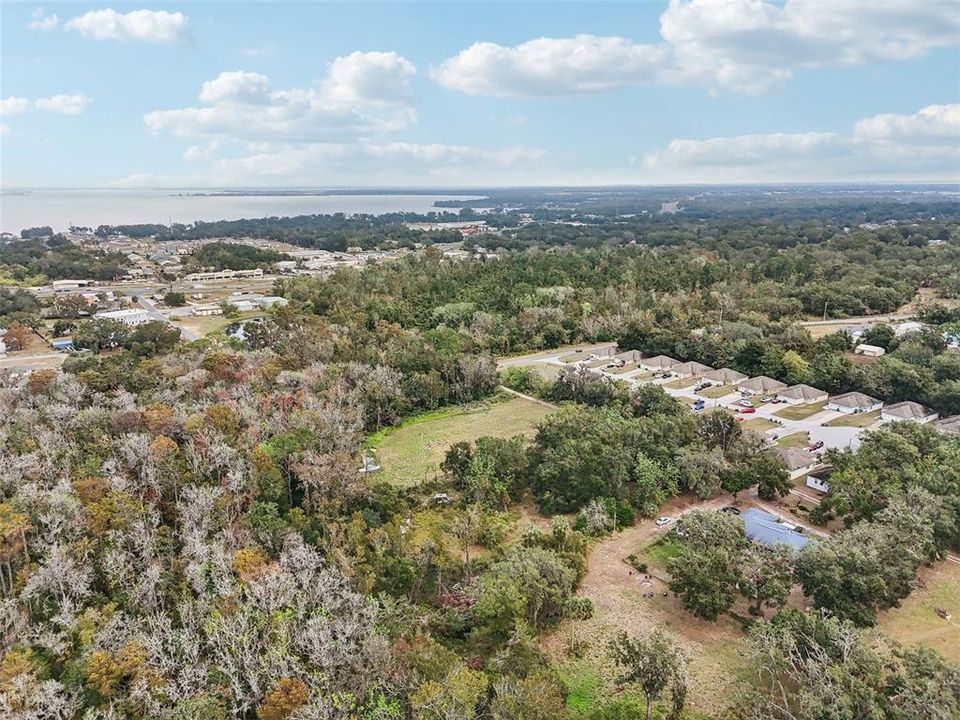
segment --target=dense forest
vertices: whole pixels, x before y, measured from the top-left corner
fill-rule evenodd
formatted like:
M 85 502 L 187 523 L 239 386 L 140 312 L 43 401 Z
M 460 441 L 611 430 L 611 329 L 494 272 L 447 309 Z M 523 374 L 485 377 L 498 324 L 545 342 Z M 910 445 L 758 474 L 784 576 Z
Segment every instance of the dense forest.
M 71 319 L 76 352 L 57 370 L 0 373 L 0 713 L 18 720 L 143 718 L 153 720 L 598 720 L 706 718 L 696 658 L 676 641 L 673 628 L 551 646 L 556 629 L 587 621 L 598 609 L 582 593 L 595 546 L 679 497 L 694 503 L 754 488 L 759 499 L 774 501 L 790 492 L 786 470 L 726 412 L 696 413 L 655 386 L 632 389 L 573 369 L 548 380 L 520 367 L 497 371 L 497 356 L 599 340 L 840 392 L 856 388 L 885 400 L 916 399 L 947 413 L 960 413 L 960 355 L 944 339 L 960 322 L 960 240 L 952 220 L 847 230 L 832 221 L 692 223 L 678 218 L 638 230 L 617 224 L 529 226 L 489 242 L 517 244 L 496 259 L 450 260 L 436 248 L 329 276 L 280 279 L 273 290 L 290 301 L 261 319 L 185 344 L 173 327 L 154 321 L 132 329 L 112 320 Z M 960 442 L 926 426 L 898 423 L 867 433 L 859 450 L 828 451 L 832 486 L 810 519 L 836 531 L 796 553 L 751 542 L 735 516 L 705 508 L 687 512 L 666 535 L 668 586 L 684 618 L 712 623 L 735 618 L 750 672 L 730 677 L 711 717 L 731 720 L 956 718 L 960 713 L 960 669 L 924 645 L 898 645 L 877 633 L 878 616 L 911 595 L 923 568 L 960 549 Z M 374 435 L 448 407 L 503 403 L 501 384 L 559 406 L 526 434 L 452 443 L 435 478 L 400 485 L 367 468 Z M 875 324 L 863 337 L 888 351 L 870 363 L 853 362 L 851 338 L 840 332 L 814 339 L 798 321 L 819 315 L 887 314 L 914 300 L 921 289 L 933 298 L 913 310 L 927 328 L 900 337 L 888 323 Z M 588 707 L 575 705 L 563 658 L 594 657 L 613 693 Z M 0 290 L 0 322 L 38 322 L 44 303 L 23 290 Z M 40 263 L 65 251 L 30 239 L 6 255 Z M 211 256 L 262 261 L 218 243 Z M 390 225 L 363 230 L 381 243 Z M 630 574 L 650 571 L 638 560 Z
M 93 251 L 71 243 L 61 235 L 53 235 L 48 237 L 19 240 L 0 240 L 0 283 L 5 279 L 30 284 L 38 284 L 47 280 L 74 278 L 108 281 L 122 275 L 129 262 L 122 254 Z
M 275 262 L 291 259 L 287 255 L 271 250 L 238 243 L 217 242 L 205 244 L 194 251 L 186 260 L 186 268 L 190 271 L 196 271 L 206 268 L 240 270 L 259 268 L 270 269 Z

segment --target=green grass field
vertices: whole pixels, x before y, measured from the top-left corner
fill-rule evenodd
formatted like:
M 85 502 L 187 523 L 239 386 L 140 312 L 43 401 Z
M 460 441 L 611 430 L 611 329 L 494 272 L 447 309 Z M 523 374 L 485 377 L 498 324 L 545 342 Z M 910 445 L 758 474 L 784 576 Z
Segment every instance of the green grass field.
M 458 441 L 471 441 L 484 436 L 510 437 L 519 434 L 534 435 L 536 423 L 554 411 L 548 407 L 528 400 L 515 398 L 467 407 L 446 408 L 412 418 L 396 428 L 391 428 L 371 436 L 367 446 L 375 450 L 386 479 L 398 485 L 410 486 L 431 478 L 436 474 L 448 448 Z
M 863 428 L 868 427 L 878 421 L 882 412 L 878 410 L 873 412 L 847 415 L 826 422 L 823 426 L 836 427 L 852 427 Z
M 773 414 L 779 417 L 790 420 L 803 420 L 823 410 L 826 404 L 826 401 L 806 405 L 792 406 L 788 405 L 782 409 Z

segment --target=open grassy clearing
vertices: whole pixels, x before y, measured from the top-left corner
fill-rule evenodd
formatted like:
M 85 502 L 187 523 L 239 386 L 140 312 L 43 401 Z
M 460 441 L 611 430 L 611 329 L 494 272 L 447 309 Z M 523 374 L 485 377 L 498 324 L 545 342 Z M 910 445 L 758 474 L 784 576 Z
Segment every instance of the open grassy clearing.
M 483 436 L 510 437 L 519 434 L 534 435 L 536 423 L 551 413 L 552 409 L 541 404 L 519 398 L 513 398 L 467 407 L 446 408 L 413 418 L 395 428 L 388 429 L 371 437 L 367 445 L 376 451 L 386 479 L 399 485 L 410 486 L 431 478 L 436 474 L 448 448 L 458 441 L 471 441 Z
M 736 388 L 730 385 L 722 385 L 708 388 L 698 392 L 699 395 L 707 398 L 716 399 L 724 397 L 734 392 Z
M 960 661 L 960 564 L 944 561 L 929 568 L 922 568 L 919 575 L 921 586 L 902 602 L 901 606 L 881 613 L 877 627 L 893 639 L 906 644 L 921 643 L 933 648 L 955 663 Z M 945 620 L 936 613 L 936 608 L 941 608 L 952 615 L 951 621 Z
M 775 416 L 794 421 L 805 419 L 823 410 L 828 401 L 823 401 L 818 403 L 809 404 L 794 406 L 789 405 L 774 413 Z
M 758 417 L 751 417 L 742 423 L 743 429 L 752 430 L 758 432 L 762 432 L 779 427 L 778 424 L 766 418 Z
M 683 389 L 695 385 L 699 382 L 699 378 L 695 377 L 689 378 L 677 379 L 663 385 L 665 388 L 676 389 Z
M 881 415 L 881 411 L 877 410 L 869 413 L 863 413 L 847 415 L 826 422 L 823 426 L 836 427 L 847 427 L 866 428 L 878 421 Z

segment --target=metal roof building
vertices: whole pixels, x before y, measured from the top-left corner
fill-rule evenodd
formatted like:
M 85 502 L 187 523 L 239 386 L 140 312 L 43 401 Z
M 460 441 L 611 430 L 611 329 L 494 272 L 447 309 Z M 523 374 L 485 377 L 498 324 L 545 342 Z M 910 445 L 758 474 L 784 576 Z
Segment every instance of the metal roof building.
M 741 513 L 739 517 L 744 523 L 747 537 L 761 544 L 772 547 L 779 544 L 786 545 L 795 550 L 800 550 L 812 541 L 811 539 L 796 531 L 793 527 L 779 521 L 779 517 L 771 513 L 755 508 L 749 508 Z

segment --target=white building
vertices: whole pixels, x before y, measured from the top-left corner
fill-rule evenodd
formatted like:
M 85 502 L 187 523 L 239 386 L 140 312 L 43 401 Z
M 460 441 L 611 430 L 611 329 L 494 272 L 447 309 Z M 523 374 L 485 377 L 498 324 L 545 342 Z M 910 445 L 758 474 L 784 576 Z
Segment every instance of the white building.
M 150 315 L 146 310 L 131 308 L 127 309 L 101 312 L 94 315 L 95 319 L 108 319 L 117 320 L 131 326 L 137 326 L 148 322 L 152 319 Z
M 90 280 L 68 279 L 64 279 L 62 280 L 55 280 L 51 283 L 53 290 L 58 290 L 73 289 L 90 286 L 94 284 L 94 281 Z
M 804 475 L 816 467 L 819 461 L 815 455 L 801 448 L 777 448 L 773 451 L 775 456 L 779 459 L 789 473 L 790 479 L 795 479 Z
M 905 401 L 888 405 L 882 408 L 881 415 L 882 419 L 888 421 L 909 421 L 921 424 L 929 423 L 937 419 L 940 414 L 930 408 L 912 401 Z
M 263 278 L 263 270 L 259 268 L 250 270 L 225 270 L 209 272 L 200 272 L 187 274 L 184 279 L 191 282 L 197 282 L 219 280 L 225 280 L 243 278 Z
M 856 346 L 854 352 L 857 354 L 872 357 L 879 357 L 885 354 L 886 350 L 883 347 L 862 343 Z
M 806 480 L 806 486 L 821 493 L 828 493 L 830 488 L 828 480 L 833 471 L 833 466 L 822 466 L 808 473 Z
M 192 307 L 192 313 L 196 316 L 217 316 L 223 314 L 223 309 L 218 303 L 208 303 L 206 304 L 197 304 Z
M 921 331 L 925 327 L 922 323 L 914 321 L 908 321 L 894 325 L 894 329 L 896 337 L 903 337 L 907 335 Z
M 843 394 L 830 396 L 826 409 L 848 414 L 868 413 L 881 409 L 883 405 L 882 401 L 860 392 L 850 392 Z

